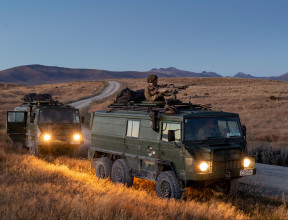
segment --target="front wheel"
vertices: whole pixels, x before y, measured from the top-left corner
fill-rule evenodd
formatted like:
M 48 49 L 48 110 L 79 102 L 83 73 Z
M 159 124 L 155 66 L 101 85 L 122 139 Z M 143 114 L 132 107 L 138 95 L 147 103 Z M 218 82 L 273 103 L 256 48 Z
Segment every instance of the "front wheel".
M 157 179 L 156 186 L 156 191 L 158 196 L 162 198 L 168 198 L 168 199 L 172 198 L 179 199 L 182 197 L 183 191 L 182 189 L 180 180 L 177 179 L 172 171 L 167 171 L 160 173 L 160 174 Z

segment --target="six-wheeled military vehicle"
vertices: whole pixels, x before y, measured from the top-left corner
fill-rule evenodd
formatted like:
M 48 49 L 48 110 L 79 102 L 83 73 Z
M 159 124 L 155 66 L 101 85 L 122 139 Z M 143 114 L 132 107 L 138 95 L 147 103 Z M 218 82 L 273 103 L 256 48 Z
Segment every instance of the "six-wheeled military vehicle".
M 61 148 L 65 148 L 71 151 L 83 143 L 83 137 L 81 129 L 81 124 L 79 110 L 73 107 L 52 99 L 52 96 L 48 94 L 38 94 L 32 93 L 24 96 L 22 105 L 17 107 L 12 111 L 7 111 L 7 133 L 8 135 L 14 143 L 18 143 L 29 148 L 30 153 L 37 156 L 41 150 L 49 151 Z
M 156 182 L 156 191 L 159 197 L 180 199 L 185 187 L 192 186 L 211 186 L 215 189 L 226 193 L 230 191 L 231 183 L 244 176 L 255 175 L 255 160 L 247 155 L 246 142 L 246 128 L 240 124 L 239 114 L 219 111 L 213 111 L 206 106 L 196 105 L 175 100 L 170 103 L 157 102 L 123 103 L 110 105 L 108 110 L 93 112 L 91 119 L 91 146 L 88 153 L 91 162 L 91 166 L 95 171 L 98 178 L 111 178 L 113 182 L 122 183 L 128 186 L 132 186 L 134 177 L 150 180 Z

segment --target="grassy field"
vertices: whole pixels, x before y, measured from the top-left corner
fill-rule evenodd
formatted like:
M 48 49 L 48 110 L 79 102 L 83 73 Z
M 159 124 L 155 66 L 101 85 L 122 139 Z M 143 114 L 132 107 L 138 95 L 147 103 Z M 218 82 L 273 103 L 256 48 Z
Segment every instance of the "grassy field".
M 0 213 L 1 219 L 286 219 L 288 215 L 287 204 L 280 201 L 258 199 L 243 195 L 239 195 L 232 197 L 228 197 L 221 194 L 216 194 L 212 191 L 208 189 L 201 190 L 189 189 L 184 193 L 184 198 L 178 201 L 172 200 L 163 200 L 157 197 L 154 183 L 138 179 L 135 180 L 133 186 L 130 188 L 115 184 L 107 180 L 98 180 L 90 168 L 90 164 L 87 160 L 64 157 L 60 157 L 56 158 L 49 156 L 39 159 L 26 154 L 20 150 L 12 150 L 7 146 L 1 145 L 0 152 Z
M 214 192 L 209 189 L 188 189 L 180 201 L 159 199 L 156 195 L 154 183 L 136 178 L 132 187 L 128 188 L 114 184 L 107 180 L 97 180 L 88 160 L 79 158 L 46 156 L 39 159 L 29 155 L 25 150 L 11 148 L 10 141 L 5 133 L 5 111 L 10 110 L 21 103 L 20 98 L 28 92 L 40 92 L 57 91 L 56 87 L 63 89 L 60 97 L 58 92 L 53 93 L 61 102 L 67 102 L 89 96 L 100 93 L 106 82 L 82 82 L 69 87 L 69 83 L 39 86 L 31 87 L 8 85 L 1 85 L 1 99 L 0 112 L 1 116 L 0 143 L 0 219 L 125 219 L 287 219 L 288 213 L 287 203 L 276 199 L 252 197 L 243 193 L 230 197 Z M 179 97 L 185 101 L 194 103 L 211 104 L 215 110 L 233 111 L 239 113 L 243 124 L 247 126 L 249 149 L 266 146 L 275 149 L 287 149 L 288 141 L 288 124 L 283 122 L 287 121 L 288 93 L 288 82 L 225 78 L 221 79 L 215 78 L 191 78 L 189 79 L 160 79 L 158 83 L 174 83 L 178 85 L 190 85 L 188 89 L 180 92 Z M 143 88 L 146 84 L 145 80 L 118 80 L 133 90 Z M 88 111 L 104 110 L 116 97 L 112 97 L 107 100 L 93 103 Z

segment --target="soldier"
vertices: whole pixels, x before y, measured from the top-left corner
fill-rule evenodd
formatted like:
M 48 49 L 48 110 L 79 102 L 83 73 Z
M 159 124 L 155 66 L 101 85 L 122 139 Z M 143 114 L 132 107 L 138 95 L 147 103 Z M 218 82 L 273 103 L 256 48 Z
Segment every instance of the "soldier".
M 164 93 L 160 92 L 159 90 L 158 79 L 157 75 L 149 75 L 147 78 L 147 82 L 148 84 L 145 89 L 145 97 L 146 101 L 164 101 Z
M 212 118 L 207 118 L 205 121 L 205 125 L 204 125 L 199 129 L 198 134 L 198 139 L 205 139 L 210 137 L 217 138 L 222 137 L 222 135 L 219 129 L 217 122 Z

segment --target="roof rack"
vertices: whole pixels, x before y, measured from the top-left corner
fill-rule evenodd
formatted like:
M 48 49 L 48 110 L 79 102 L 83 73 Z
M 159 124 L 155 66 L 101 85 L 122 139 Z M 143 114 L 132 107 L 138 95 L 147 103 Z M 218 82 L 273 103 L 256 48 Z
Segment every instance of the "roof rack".
M 169 100 L 165 102 L 161 101 L 155 101 L 151 102 L 151 101 L 136 102 L 132 101 L 124 103 L 112 103 L 112 104 L 108 106 L 107 112 L 110 112 L 120 110 L 121 110 L 144 111 L 149 112 L 152 110 L 157 110 L 161 112 L 172 113 L 178 113 L 182 110 L 192 110 L 196 111 L 205 110 L 211 110 L 212 108 L 210 104 L 202 105 L 204 104 L 193 104 L 189 102 L 190 103 L 183 103 L 179 100 Z
M 22 105 L 28 105 L 29 107 L 36 106 L 61 106 L 65 105 L 57 100 L 53 100 L 51 94 L 44 94 L 28 93 L 30 94 L 26 94 L 22 99 L 23 101 Z

